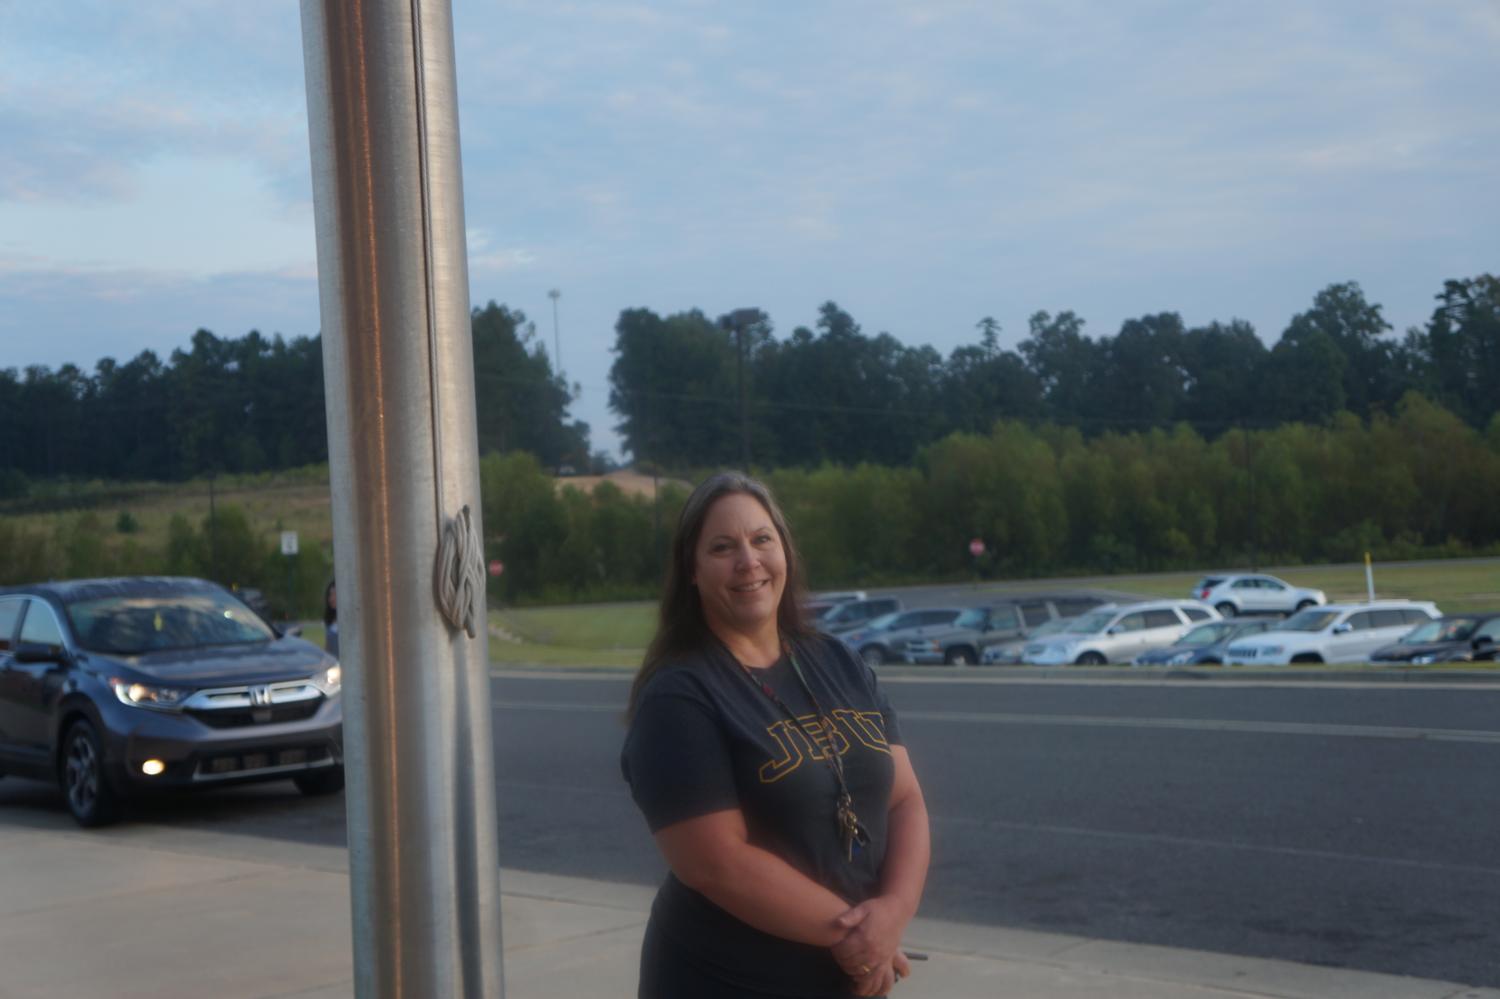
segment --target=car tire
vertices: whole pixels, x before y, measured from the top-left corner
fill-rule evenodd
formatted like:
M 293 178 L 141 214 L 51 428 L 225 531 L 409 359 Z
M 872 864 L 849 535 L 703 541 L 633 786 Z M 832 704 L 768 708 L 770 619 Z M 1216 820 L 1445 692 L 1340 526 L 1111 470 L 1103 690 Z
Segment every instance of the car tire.
M 860 650 L 861 657 L 866 664 L 870 666 L 877 666 L 884 665 L 887 660 L 884 648 L 878 645 L 869 645 Z
M 1226 601 L 1215 605 L 1215 609 L 1223 618 L 1227 619 L 1235 617 L 1237 613 L 1237 608 L 1231 603 Z
M 1296 604 L 1294 612 L 1300 612 L 1306 608 L 1316 606 L 1316 602 L 1309 599 L 1304 599 Z
M 316 770 L 296 776 L 292 779 L 301 794 L 313 797 L 331 795 L 343 790 L 345 783 L 344 769 L 341 765 L 332 768 Z
M 1075 665 L 1088 666 L 1095 666 L 1104 665 L 1106 661 L 1105 657 L 1098 652 L 1088 651 L 1079 655 L 1075 661 Z
M 977 659 L 973 649 L 965 646 L 961 646 L 950 649 L 945 653 L 944 662 L 949 665 L 973 665 Z
M 87 828 L 101 827 L 117 821 L 120 813 L 121 797 L 109 783 L 102 746 L 94 727 L 87 721 L 79 720 L 69 727 L 63 741 L 63 748 L 59 764 L 59 777 L 69 812 L 80 826 Z
M 1289 661 L 1293 664 L 1320 664 L 1325 661 L 1321 655 L 1314 653 L 1305 653 L 1292 656 Z

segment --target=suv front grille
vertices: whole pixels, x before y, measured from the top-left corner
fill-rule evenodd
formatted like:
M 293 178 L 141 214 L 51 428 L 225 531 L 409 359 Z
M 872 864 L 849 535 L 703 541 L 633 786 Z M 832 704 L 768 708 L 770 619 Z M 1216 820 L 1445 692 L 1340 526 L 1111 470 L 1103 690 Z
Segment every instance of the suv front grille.
M 273 724 L 304 720 L 313 716 L 320 706 L 320 700 L 310 700 L 283 705 L 275 705 L 265 708 L 189 710 L 189 714 L 211 727 L 220 728 L 230 728 L 262 724 Z
M 315 714 L 324 700 L 323 692 L 309 680 L 295 680 L 267 684 L 217 688 L 198 691 L 184 702 L 183 711 L 213 728 L 231 728 L 305 720 Z

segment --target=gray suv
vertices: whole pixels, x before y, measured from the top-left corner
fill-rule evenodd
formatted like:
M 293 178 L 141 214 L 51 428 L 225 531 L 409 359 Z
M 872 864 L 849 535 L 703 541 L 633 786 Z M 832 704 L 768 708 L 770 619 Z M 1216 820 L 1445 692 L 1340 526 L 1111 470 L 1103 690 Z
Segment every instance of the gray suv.
M 901 601 L 893 597 L 875 597 L 877 598 L 858 599 L 837 604 L 827 610 L 817 619 L 816 624 L 819 629 L 831 634 L 840 634 L 863 626 L 875 618 L 902 609 Z
M 870 665 L 877 666 L 901 659 L 908 641 L 922 637 L 929 631 L 943 630 L 951 626 L 965 611 L 960 608 L 926 608 L 901 612 L 893 617 L 888 616 L 877 620 L 879 625 L 846 632 L 838 637 Z
M 1004 643 L 1020 643 L 1031 629 L 1050 620 L 1075 616 L 1099 606 L 1103 601 L 1097 597 L 1086 595 L 1049 595 L 1015 599 L 966 611 L 948 627 L 930 628 L 907 641 L 903 654 L 905 661 L 916 664 L 974 664 L 980 662 L 987 648 Z

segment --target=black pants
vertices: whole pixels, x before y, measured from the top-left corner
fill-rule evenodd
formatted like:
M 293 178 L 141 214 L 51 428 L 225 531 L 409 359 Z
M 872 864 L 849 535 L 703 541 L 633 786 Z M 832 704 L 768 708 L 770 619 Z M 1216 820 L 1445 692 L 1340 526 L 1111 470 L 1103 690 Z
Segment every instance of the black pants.
M 751 989 L 716 977 L 690 961 L 680 948 L 676 947 L 659 932 L 653 920 L 648 923 L 642 946 L 638 999 L 845 999 L 853 993 L 847 990 L 833 993 L 811 992 L 794 996 Z

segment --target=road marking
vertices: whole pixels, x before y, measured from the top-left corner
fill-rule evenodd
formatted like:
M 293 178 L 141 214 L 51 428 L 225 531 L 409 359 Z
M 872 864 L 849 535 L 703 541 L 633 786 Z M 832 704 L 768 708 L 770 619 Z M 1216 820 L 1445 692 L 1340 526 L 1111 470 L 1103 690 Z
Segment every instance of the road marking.
M 902 720 L 938 721 L 989 724 L 1133 728 L 1239 732 L 1261 734 L 1441 741 L 1500 744 L 1500 731 L 1448 729 L 1321 723 L 1101 716 L 905 710 L 897 713 Z
M 1014 831 L 1132 841 L 1166 845 L 1256 852 L 1310 859 L 1350 861 L 1489 877 L 1500 876 L 1500 868 L 1360 854 L 1341 853 L 1334 851 L 1206 839 L 1154 833 L 1127 832 L 1041 823 L 1031 823 L 994 819 L 932 815 L 932 822 L 999 828 Z
M 1471 730 L 1321 723 L 1076 715 L 906 710 L 897 713 L 902 720 L 933 721 L 986 724 L 1181 730 L 1323 737 L 1360 738 L 1500 744 L 1500 731 Z M 623 705 L 546 701 L 510 701 L 496 699 L 493 706 L 504 710 L 517 711 L 582 712 L 623 714 Z

